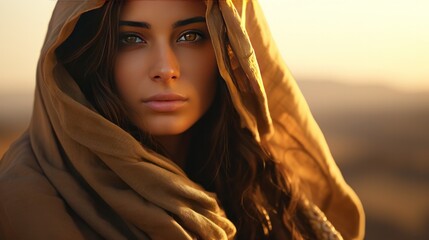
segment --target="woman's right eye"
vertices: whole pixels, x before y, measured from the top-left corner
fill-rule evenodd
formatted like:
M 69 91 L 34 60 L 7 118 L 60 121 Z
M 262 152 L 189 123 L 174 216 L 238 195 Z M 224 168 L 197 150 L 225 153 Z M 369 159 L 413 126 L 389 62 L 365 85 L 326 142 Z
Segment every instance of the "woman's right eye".
M 129 34 L 121 34 L 120 37 L 120 44 L 123 45 L 134 45 L 139 44 L 146 43 L 141 37 L 136 34 L 131 34 L 127 33 Z

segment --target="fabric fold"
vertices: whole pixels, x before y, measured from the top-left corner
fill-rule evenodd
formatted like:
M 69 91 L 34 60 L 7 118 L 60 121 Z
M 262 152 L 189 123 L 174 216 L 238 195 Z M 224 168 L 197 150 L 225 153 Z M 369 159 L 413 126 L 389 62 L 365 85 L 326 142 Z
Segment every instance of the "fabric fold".
M 59 0 L 54 10 L 38 64 L 34 108 L 29 130 L 7 151 L 0 164 L 0 233 L 24 239 L 64 239 L 60 232 L 67 232 L 69 239 L 150 239 L 233 239 L 236 232 L 235 226 L 227 218 L 217 199 L 216 194 L 207 191 L 187 177 L 184 171 L 172 161 L 144 147 L 128 133 L 96 112 L 86 99 L 75 81 L 56 58 L 55 51 L 70 35 L 82 14 L 103 6 L 104 0 L 87 0 L 77 1 Z M 259 6 L 256 0 L 229 0 L 215 1 L 207 0 L 206 19 L 221 76 L 225 81 L 243 128 L 247 128 L 258 142 L 268 141 L 275 157 L 293 170 L 300 181 L 300 187 L 309 201 L 319 207 L 345 239 L 362 239 L 364 232 L 364 213 L 360 202 L 353 190 L 347 185 L 333 159 L 322 133 L 316 123 L 294 79 L 281 58 Z

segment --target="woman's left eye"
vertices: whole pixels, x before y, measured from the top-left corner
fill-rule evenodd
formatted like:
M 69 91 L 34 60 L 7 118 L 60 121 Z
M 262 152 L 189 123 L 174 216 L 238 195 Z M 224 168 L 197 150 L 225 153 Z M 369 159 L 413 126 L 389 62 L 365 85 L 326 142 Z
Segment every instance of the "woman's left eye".
M 195 42 L 200 40 L 204 38 L 203 37 L 202 34 L 195 32 L 187 32 L 180 36 L 180 38 L 176 41 L 179 42 L 183 42 L 181 41 L 190 42 Z

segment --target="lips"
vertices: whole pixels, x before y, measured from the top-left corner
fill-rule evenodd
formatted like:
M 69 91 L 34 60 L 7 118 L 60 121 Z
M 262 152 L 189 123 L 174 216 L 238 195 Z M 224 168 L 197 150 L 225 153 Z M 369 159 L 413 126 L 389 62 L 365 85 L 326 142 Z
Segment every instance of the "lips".
M 142 100 L 143 103 L 152 110 L 156 112 L 173 112 L 178 110 L 184 106 L 187 102 L 188 100 L 189 99 L 184 96 L 179 94 L 173 93 L 160 93 L 162 94 L 157 94 Z

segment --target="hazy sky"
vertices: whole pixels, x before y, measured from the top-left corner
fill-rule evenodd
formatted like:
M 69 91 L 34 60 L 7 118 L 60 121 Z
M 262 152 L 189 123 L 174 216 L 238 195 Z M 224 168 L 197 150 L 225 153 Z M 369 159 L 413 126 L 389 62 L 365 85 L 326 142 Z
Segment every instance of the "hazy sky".
M 296 77 L 300 79 L 329 80 L 349 81 L 363 83 L 384 83 L 402 88 L 413 89 L 429 89 L 429 0 L 325 0 L 321 1 L 299 0 L 264 0 L 262 4 L 272 29 L 285 60 Z
M 273 34 L 286 62 L 297 80 L 327 80 L 388 85 L 413 90 L 429 89 L 429 9 L 429 0 L 327 0 L 321 1 L 299 0 L 260 0 Z M 20 90 L 31 91 L 34 87 L 34 79 L 37 60 L 51 13 L 56 1 L 52 0 L 21 0 L 17 1 L 7 0 L 0 0 L 0 92 Z

